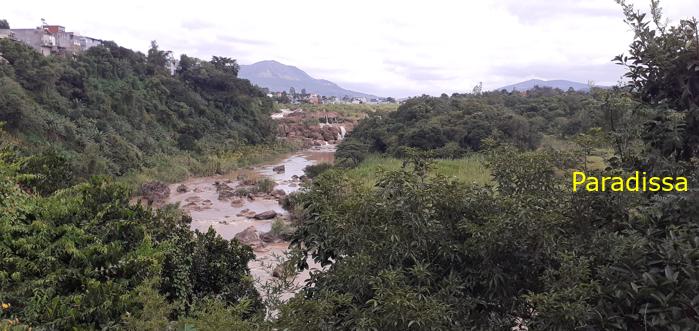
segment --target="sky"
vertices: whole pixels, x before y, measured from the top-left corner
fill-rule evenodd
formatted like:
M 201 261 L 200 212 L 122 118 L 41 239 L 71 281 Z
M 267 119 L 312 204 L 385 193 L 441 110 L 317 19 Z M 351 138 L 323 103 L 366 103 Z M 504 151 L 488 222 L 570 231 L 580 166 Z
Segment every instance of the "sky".
M 162 49 L 206 59 L 214 55 L 235 58 L 242 65 L 264 60 L 273 60 L 298 67 L 314 77 L 332 81 L 345 88 L 382 96 L 404 97 L 413 95 L 470 92 L 480 81 L 487 90 L 530 79 L 566 79 L 585 83 L 591 81 L 598 85 L 616 85 L 622 77 L 623 68 L 610 62 L 613 57 L 625 51 L 634 36 L 623 20 L 621 7 L 612 0 L 535 0 L 393 1 L 363 0 L 343 1 L 215 1 L 211 0 L 183 1 L 135 0 L 105 1 L 53 1 L 37 0 L 30 2 L 12 0 L 4 2 L 1 15 L 8 20 L 12 28 L 32 28 L 40 25 L 42 17 L 50 24 L 64 25 L 68 30 L 99 39 L 112 40 L 125 47 L 146 52 L 152 40 L 156 40 Z M 664 0 L 661 4 L 665 16 L 673 23 L 691 16 L 699 17 L 699 4 L 694 0 Z M 650 1 L 630 1 L 639 9 L 646 10 Z

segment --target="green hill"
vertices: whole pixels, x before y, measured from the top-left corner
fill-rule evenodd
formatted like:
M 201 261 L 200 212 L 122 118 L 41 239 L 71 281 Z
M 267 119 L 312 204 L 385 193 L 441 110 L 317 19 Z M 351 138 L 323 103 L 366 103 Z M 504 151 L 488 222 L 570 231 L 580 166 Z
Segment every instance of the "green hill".
M 269 116 L 273 103 L 247 81 L 237 78 L 238 66 L 234 59 L 214 57 L 211 61 L 205 61 L 183 55 L 174 74 L 167 68 L 172 59 L 169 53 L 158 49 L 154 42 L 148 54 L 133 51 L 108 42 L 103 46 L 93 48 L 75 58 L 59 57 L 44 57 L 23 44 L 9 40 L 0 40 L 0 52 L 7 62 L 0 64 L 0 122 L 5 122 L 4 129 L 13 136 L 24 156 L 48 150 L 57 152 L 70 160 L 79 178 L 97 174 L 122 175 L 130 171 L 150 166 L 160 157 L 186 156 L 194 159 L 224 151 L 234 151 L 245 146 L 274 142 L 274 126 Z

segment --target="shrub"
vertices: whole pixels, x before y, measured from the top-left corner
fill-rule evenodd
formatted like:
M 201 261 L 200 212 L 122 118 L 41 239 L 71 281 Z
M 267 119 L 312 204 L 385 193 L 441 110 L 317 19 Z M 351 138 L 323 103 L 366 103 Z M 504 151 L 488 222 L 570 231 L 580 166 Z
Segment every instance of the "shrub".
M 331 169 L 333 167 L 331 164 L 327 163 L 321 163 L 319 164 L 306 166 L 303 170 L 306 176 L 311 179 L 316 177 L 327 170 Z
M 276 185 L 275 181 L 268 178 L 261 178 L 263 179 L 258 179 L 256 184 L 255 185 L 255 191 L 258 192 L 271 193 Z

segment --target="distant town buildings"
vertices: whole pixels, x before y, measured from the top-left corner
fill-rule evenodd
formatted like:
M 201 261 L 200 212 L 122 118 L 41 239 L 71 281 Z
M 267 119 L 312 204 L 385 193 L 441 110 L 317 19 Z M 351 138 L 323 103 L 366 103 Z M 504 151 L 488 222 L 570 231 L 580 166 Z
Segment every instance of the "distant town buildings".
M 271 98 L 281 103 L 294 104 L 304 104 L 302 103 L 311 104 L 374 104 L 395 103 L 396 101 L 392 98 L 377 98 L 355 97 L 345 96 L 341 98 L 334 96 L 327 96 L 311 93 L 296 93 L 295 89 L 290 89 L 290 91 L 280 91 L 272 92 L 265 88 L 262 89 L 266 92 L 267 97 Z
M 79 35 L 73 32 L 66 32 L 65 27 L 58 25 L 49 25 L 44 23 L 41 27 L 30 29 L 0 29 L 0 38 L 8 38 L 22 42 L 33 48 L 45 56 L 52 55 L 74 55 L 95 46 L 102 44 L 102 40 Z

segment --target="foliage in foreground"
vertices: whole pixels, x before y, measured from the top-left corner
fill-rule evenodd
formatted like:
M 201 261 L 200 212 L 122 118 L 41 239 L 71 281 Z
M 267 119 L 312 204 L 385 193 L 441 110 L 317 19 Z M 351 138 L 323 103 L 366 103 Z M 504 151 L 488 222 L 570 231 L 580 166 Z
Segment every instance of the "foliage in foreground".
M 698 170 L 699 38 L 696 20 L 685 20 L 675 27 L 664 26 L 657 0 L 652 2 L 651 20 L 620 0 L 635 35 L 629 54 L 616 59 L 628 67 L 629 86 L 623 91 L 604 92 L 591 112 L 597 114 L 603 135 L 615 152 L 604 170 L 593 170 L 566 154 L 549 150 L 525 151 L 532 140 L 516 135 L 527 127 L 515 124 L 515 134 L 493 135 L 498 123 L 461 125 L 463 116 L 497 116 L 499 111 L 468 111 L 469 104 L 512 96 L 495 93 L 482 97 L 420 98 L 408 102 L 395 113 L 373 117 L 358 127 L 337 153 L 351 165 L 359 164 L 368 152 L 403 152 L 403 145 L 439 153 L 451 142 L 469 142 L 468 137 L 477 134 L 477 142 L 494 141 L 488 161 L 497 189 L 428 175 L 429 160 L 409 155 L 402 168 L 382 174 L 373 188 L 354 184 L 349 171 L 337 167 L 318 176 L 308 190 L 295 196 L 300 223 L 295 234 L 295 246 L 329 269 L 313 275 L 309 286 L 282 308 L 277 325 L 291 329 L 323 330 L 332 329 L 406 330 L 441 329 L 509 329 L 520 324 L 536 330 L 694 330 L 699 328 L 699 178 Z M 690 192 L 639 193 L 635 192 L 572 192 L 568 180 L 572 169 L 586 169 L 593 176 L 625 175 L 640 170 L 655 176 L 687 176 Z M 594 146 L 595 130 L 587 130 L 577 141 L 588 153 Z M 451 122 L 465 129 L 464 135 L 452 135 Z M 299 268 L 307 267 L 305 259 L 299 259 Z
M 699 213 L 699 195 L 695 193 L 645 197 L 631 193 L 574 193 L 556 174 L 561 164 L 571 164 L 565 155 L 552 152 L 519 152 L 505 148 L 491 156 L 490 164 L 498 190 L 488 186 L 471 185 L 428 174 L 422 159 L 402 169 L 383 173 L 375 188 L 355 187 L 341 170 L 331 170 L 320 175 L 309 190 L 297 198 L 303 209 L 302 221 L 295 235 L 296 245 L 330 270 L 313 275 L 312 285 L 282 308 L 279 324 L 290 329 L 502 329 L 512 327 L 522 320 L 532 329 L 596 329 L 691 328 L 699 325 L 699 304 L 695 299 L 699 294 L 699 226 L 694 220 Z
M 45 329 L 67 329 L 75 327 L 90 329 L 119 328 L 134 324 L 134 316 L 139 316 L 139 323 L 169 324 L 171 320 L 192 319 L 219 311 L 226 311 L 240 322 L 259 317 L 262 309 L 259 297 L 253 286 L 247 264 L 254 256 L 250 248 L 235 241 L 224 240 L 211 229 L 207 233 L 191 232 L 189 225 L 190 219 L 171 207 L 155 212 L 140 205 L 129 205 L 130 193 L 124 186 L 103 178 L 94 178 L 86 183 L 59 191 L 47 197 L 26 194 L 18 185 L 17 166 L 0 162 L 0 286 L 0 302 L 8 306 L 0 312 L 0 319 L 18 319 L 23 324 Z M 144 309 L 159 309 L 157 314 L 145 314 Z

